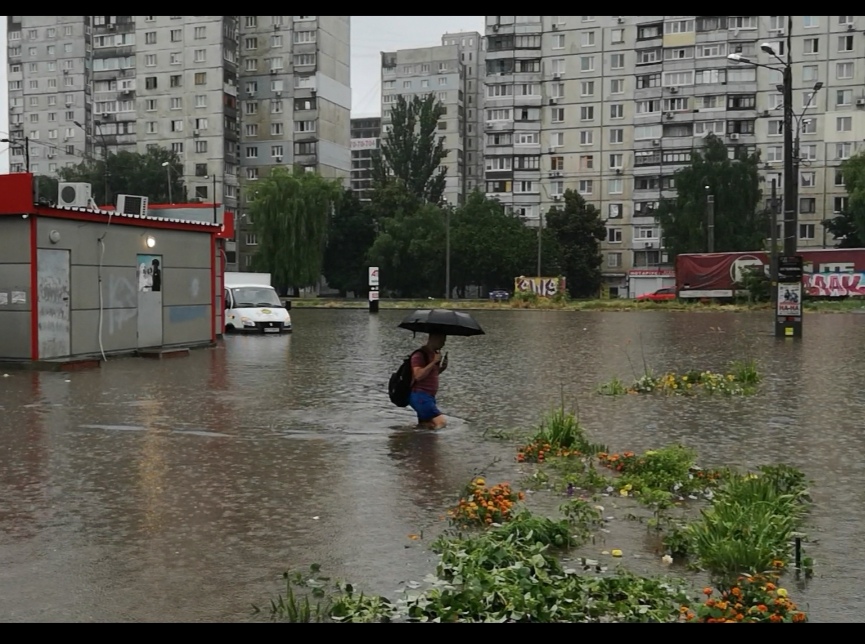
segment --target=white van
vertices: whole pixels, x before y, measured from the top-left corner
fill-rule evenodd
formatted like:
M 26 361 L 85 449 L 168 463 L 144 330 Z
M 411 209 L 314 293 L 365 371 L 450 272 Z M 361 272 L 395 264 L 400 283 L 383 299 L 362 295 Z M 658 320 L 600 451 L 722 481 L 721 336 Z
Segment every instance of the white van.
M 270 273 L 237 273 L 227 272 L 225 276 L 225 332 L 289 333 L 293 330 L 289 310 L 280 300 L 275 290 L 270 284 Z

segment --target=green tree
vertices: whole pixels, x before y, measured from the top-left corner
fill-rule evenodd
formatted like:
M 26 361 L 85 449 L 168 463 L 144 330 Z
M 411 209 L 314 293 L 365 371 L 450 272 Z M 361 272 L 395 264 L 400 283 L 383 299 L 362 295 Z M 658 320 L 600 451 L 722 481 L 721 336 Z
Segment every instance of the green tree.
M 586 203 L 581 195 L 570 189 L 564 192 L 564 207 L 560 209 L 551 209 L 546 216 L 547 227 L 556 239 L 560 250 L 561 270 L 566 278 L 568 292 L 572 297 L 579 298 L 592 297 L 598 294 L 602 280 L 601 271 L 602 257 L 599 244 L 606 237 L 606 228 L 596 207 Z
M 837 242 L 835 247 L 844 248 L 861 248 L 865 239 L 865 154 L 859 152 L 843 162 L 841 168 L 845 188 L 849 196 L 847 206 L 844 212 L 836 217 L 825 220 L 823 224 Z
M 521 275 L 533 274 L 536 255 L 536 232 L 527 228 L 519 218 L 507 213 L 497 200 L 489 199 L 481 191 L 474 191 L 464 205 L 453 210 L 451 217 L 451 282 L 464 295 L 467 285 L 478 285 L 488 290 L 494 288 L 511 288 L 514 278 Z
M 270 272 L 274 285 L 298 288 L 316 284 L 320 278 L 329 223 L 335 203 L 340 199 L 342 190 L 341 182 L 326 179 L 315 173 L 305 172 L 303 168 L 296 167 L 291 171 L 284 168 L 276 168 L 266 177 L 257 182 L 255 198 L 249 205 L 249 211 L 258 240 L 257 252 L 253 257 L 253 265 L 257 271 Z
M 58 169 L 59 181 L 91 183 L 93 200 L 102 205 L 113 205 L 118 194 L 128 194 L 148 197 L 150 203 L 183 203 L 187 201 L 186 189 L 183 179 L 184 171 L 182 162 L 174 151 L 166 148 L 158 147 L 149 149 L 143 154 L 126 151 L 108 154 L 107 159 L 88 159 L 77 165 Z M 108 182 L 108 194 L 111 204 L 103 204 L 105 192 L 106 178 Z M 169 199 L 169 176 L 171 187 L 171 199 Z M 170 170 L 162 166 L 166 161 Z
M 446 169 L 441 164 L 448 152 L 444 149 L 443 138 L 438 135 L 438 122 L 447 111 L 431 92 L 423 98 L 415 94 L 409 102 L 400 94 L 391 111 L 391 130 L 382 140 L 380 154 L 373 157 L 373 179 L 375 188 L 379 189 L 393 182 L 403 185 L 411 195 L 422 201 L 437 205 L 441 203 L 445 185 Z
M 384 218 L 379 221 L 380 231 L 368 254 L 369 265 L 379 266 L 381 289 L 403 297 L 440 297 L 445 290 L 445 214 L 441 208 L 432 204 L 425 204 L 414 210 L 396 212 L 394 216 Z
M 737 150 L 735 159 L 729 159 L 727 146 L 716 136 L 710 135 L 706 138 L 703 150 L 693 150 L 691 165 L 677 171 L 674 175 L 677 196 L 673 199 L 663 200 L 655 214 L 661 226 L 665 247 L 673 259 L 677 254 L 707 252 L 707 194 L 715 195 L 714 220 L 714 252 L 753 251 L 763 247 L 768 227 L 765 213 L 756 211 L 763 195 L 759 187 L 758 153 L 748 154 L 741 147 Z
M 371 212 L 357 198 L 351 190 L 345 190 L 336 201 L 334 211 L 331 217 L 323 263 L 323 273 L 330 287 L 339 290 L 342 297 L 350 290 L 357 294 L 367 290 L 366 256 L 376 237 L 376 231 Z

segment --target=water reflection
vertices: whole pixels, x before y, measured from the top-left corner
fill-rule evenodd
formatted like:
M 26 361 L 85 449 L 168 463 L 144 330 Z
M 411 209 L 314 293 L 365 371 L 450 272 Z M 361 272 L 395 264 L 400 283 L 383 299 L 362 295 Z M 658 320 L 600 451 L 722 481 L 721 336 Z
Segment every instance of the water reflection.
M 0 381 L 0 601 L 0 612 L 10 620 L 224 621 L 249 619 L 249 602 L 263 602 L 278 589 L 282 570 L 321 562 L 329 574 L 357 581 L 370 591 L 392 595 L 398 581 L 422 578 L 435 564 L 428 542 L 442 527 L 441 514 L 468 478 L 483 469 L 494 480 L 519 479 L 511 448 L 481 437 L 484 431 L 529 427 L 543 410 L 564 401 L 576 407 L 591 435 L 617 449 L 646 449 L 677 441 L 695 447 L 707 464 L 748 466 L 787 460 L 815 478 L 813 529 L 821 542 L 808 547 L 818 564 L 818 575 L 802 593 L 815 621 L 841 621 L 863 607 L 855 583 L 865 572 L 855 546 L 865 523 L 865 442 L 860 384 L 865 373 L 865 315 L 808 315 L 804 342 L 776 341 L 767 315 L 711 313 L 476 312 L 487 336 L 449 339 L 450 368 L 442 378 L 439 403 L 452 420 L 443 432 L 415 431 L 413 411 L 392 406 L 385 391 L 389 375 L 424 338 L 396 328 L 401 311 L 294 310 L 295 333 L 279 337 L 231 336 L 215 349 L 195 352 L 183 360 L 112 359 L 99 371 L 64 374 L 14 373 Z M 754 357 L 767 377 L 760 397 L 734 399 L 607 398 L 594 394 L 599 383 L 613 376 L 631 378 L 647 369 L 724 369 L 731 360 Z M 629 549 L 641 548 L 645 539 L 636 527 Z M 407 538 L 424 532 L 422 542 Z

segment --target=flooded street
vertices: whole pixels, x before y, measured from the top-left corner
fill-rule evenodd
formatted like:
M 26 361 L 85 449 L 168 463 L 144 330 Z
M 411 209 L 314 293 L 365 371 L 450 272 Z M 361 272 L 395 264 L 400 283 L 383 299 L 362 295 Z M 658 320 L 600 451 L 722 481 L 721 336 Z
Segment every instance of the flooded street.
M 66 374 L 10 372 L 0 383 L 0 616 L 5 621 L 240 621 L 253 619 L 250 604 L 265 604 L 282 589 L 281 572 L 320 563 L 325 574 L 350 580 L 362 589 L 392 596 L 400 581 L 423 578 L 435 566 L 427 535 L 442 529 L 444 509 L 471 476 L 484 468 L 491 478 L 520 479 L 512 446 L 483 436 L 484 432 L 530 427 L 564 393 L 592 437 L 617 450 L 644 450 L 679 441 L 697 450 L 703 465 L 753 466 L 784 461 L 803 469 L 814 482 L 809 554 L 815 558 L 815 578 L 793 594 L 813 622 L 850 621 L 865 609 L 865 562 L 859 549 L 865 518 L 865 315 L 807 315 L 802 342 L 776 341 L 768 314 L 630 312 L 474 311 L 487 336 L 449 339 L 450 369 L 442 376 L 439 403 L 451 424 L 439 433 L 410 430 L 414 415 L 389 403 L 385 387 L 390 373 L 423 338 L 396 328 L 405 311 L 293 309 L 294 335 L 285 337 L 227 337 L 218 347 L 167 360 L 111 359 L 99 370 Z M 629 380 L 644 369 L 724 369 L 730 360 L 754 357 L 765 379 L 758 396 L 747 398 L 604 397 L 593 394 L 599 384 L 615 375 Z M 412 542 L 407 536 L 424 532 L 425 540 Z

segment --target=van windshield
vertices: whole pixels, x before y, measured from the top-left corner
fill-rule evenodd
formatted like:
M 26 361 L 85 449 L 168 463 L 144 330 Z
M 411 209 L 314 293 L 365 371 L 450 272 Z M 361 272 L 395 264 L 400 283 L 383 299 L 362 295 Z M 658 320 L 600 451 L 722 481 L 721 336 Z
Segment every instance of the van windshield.
M 269 287 L 254 287 L 244 287 L 232 288 L 231 290 L 236 308 L 282 307 L 283 306 L 278 297 L 274 289 Z

